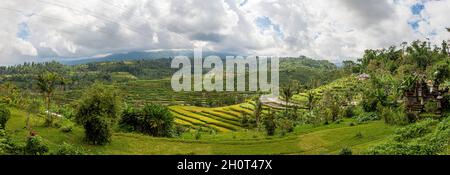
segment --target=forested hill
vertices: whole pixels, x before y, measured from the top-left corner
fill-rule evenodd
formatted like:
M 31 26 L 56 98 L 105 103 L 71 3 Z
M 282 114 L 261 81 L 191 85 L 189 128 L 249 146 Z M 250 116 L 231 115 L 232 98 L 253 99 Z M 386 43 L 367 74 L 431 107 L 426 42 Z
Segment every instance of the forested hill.
M 170 78 L 177 69 L 170 69 L 171 59 L 143 59 L 139 60 L 117 61 L 101 62 L 97 62 L 75 65 L 68 65 L 57 62 L 35 63 L 26 63 L 14 66 L 0 66 L 0 82 L 11 82 L 19 84 L 32 84 L 28 82 L 33 81 L 34 76 L 44 71 L 49 71 L 57 73 L 63 76 L 68 81 L 69 85 L 72 83 L 79 85 L 85 83 L 96 81 L 101 81 L 110 82 L 118 79 L 133 79 L 133 78 L 150 80 Z M 303 84 L 315 86 L 329 82 L 338 78 L 342 75 L 342 71 L 330 62 L 325 60 L 319 61 L 304 57 L 297 58 L 282 58 L 280 62 L 280 78 L 281 84 L 290 80 L 297 80 Z
M 104 56 L 88 58 L 62 61 L 63 64 L 71 65 L 75 65 L 91 63 L 100 62 L 116 62 L 120 61 L 141 60 L 153 60 L 165 58 L 172 58 L 178 56 L 182 56 L 193 57 L 195 53 L 191 50 L 161 50 L 157 51 L 140 51 L 121 53 L 117 53 L 111 54 Z M 215 55 L 224 58 L 227 56 L 235 56 L 236 54 L 222 52 L 204 51 L 202 53 L 202 57 L 206 57 L 208 56 Z

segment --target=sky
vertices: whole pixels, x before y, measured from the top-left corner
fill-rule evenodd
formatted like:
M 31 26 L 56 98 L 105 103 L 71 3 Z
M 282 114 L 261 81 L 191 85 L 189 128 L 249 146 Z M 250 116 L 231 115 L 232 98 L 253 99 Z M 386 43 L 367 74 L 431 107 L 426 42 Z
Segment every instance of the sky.
M 42 61 L 57 59 L 89 57 L 121 52 L 172 49 L 193 49 L 200 46 L 205 50 L 241 54 L 276 56 L 305 56 L 337 62 L 344 60 L 354 60 L 362 55 L 365 49 L 375 49 L 399 45 L 404 41 L 409 42 L 419 39 L 423 40 L 427 38 L 434 44 L 439 44 L 444 40 L 450 39 L 450 33 L 444 29 L 450 26 L 450 0 L 278 0 L 109 0 L 0 0 L 0 65 L 18 64 L 27 61 Z

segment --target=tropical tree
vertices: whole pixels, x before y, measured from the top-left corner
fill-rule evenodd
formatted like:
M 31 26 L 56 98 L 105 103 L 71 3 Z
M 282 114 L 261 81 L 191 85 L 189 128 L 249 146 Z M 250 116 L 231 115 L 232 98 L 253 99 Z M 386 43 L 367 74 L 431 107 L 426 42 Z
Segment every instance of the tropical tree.
M 56 87 L 59 83 L 61 79 L 59 75 L 56 73 L 47 71 L 37 76 L 37 85 L 44 98 L 46 105 L 46 111 L 47 117 L 45 122 L 46 126 L 51 126 L 53 122 L 53 117 L 50 111 L 50 107 L 52 98 L 55 91 Z
M 276 127 L 275 116 L 275 112 L 271 111 L 269 107 L 268 113 L 266 115 L 265 113 L 264 122 L 264 127 L 268 136 L 273 136 L 275 133 Z
M 258 96 L 255 100 L 254 110 L 254 114 L 257 126 L 259 124 L 262 111 L 263 107 L 262 109 L 262 103 L 260 99 L 260 96 Z
M 120 112 L 120 108 L 121 102 L 118 93 L 115 88 L 101 84 L 96 83 L 85 91 L 83 95 L 78 104 L 75 117 L 75 121 L 79 124 L 83 126 L 85 130 L 85 136 L 87 141 L 95 145 L 102 145 L 107 143 L 111 141 L 112 129 L 113 125 L 115 124 Z
M 9 109 L 4 105 L 1 105 L 0 103 L 0 129 L 4 129 L 6 128 L 6 124 L 10 117 L 11 113 Z
M 287 85 L 283 86 L 281 90 L 282 94 L 281 94 L 285 102 L 285 113 L 287 114 L 289 107 L 289 103 L 293 96 L 297 90 L 296 91 L 296 86 L 292 83 L 288 83 Z
M 341 113 L 341 107 L 343 104 L 340 96 L 329 91 L 326 91 L 323 96 L 322 103 L 321 103 L 326 121 L 328 122 L 328 120 L 330 117 L 333 122 L 336 121 Z
M 316 94 L 314 92 L 310 91 L 308 91 L 307 94 L 307 107 L 309 112 L 311 112 L 313 109 L 315 105 L 316 101 Z

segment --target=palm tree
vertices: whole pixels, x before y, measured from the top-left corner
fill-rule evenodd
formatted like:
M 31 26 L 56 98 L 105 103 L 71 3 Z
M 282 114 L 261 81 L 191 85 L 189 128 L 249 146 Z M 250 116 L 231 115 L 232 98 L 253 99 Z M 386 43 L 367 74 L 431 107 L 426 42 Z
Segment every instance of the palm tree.
M 315 102 L 316 102 L 315 93 L 311 91 L 308 91 L 307 96 L 308 101 L 307 102 L 307 107 L 310 113 L 313 110 Z
M 57 85 L 59 84 L 60 80 L 60 78 L 58 74 L 51 72 L 48 72 L 48 71 L 38 75 L 37 80 L 37 85 L 43 96 L 46 103 L 47 112 L 46 126 L 51 126 L 53 119 L 50 110 L 51 101 L 52 97 Z
M 290 100 L 291 100 L 296 90 L 293 84 L 291 83 L 287 84 L 286 86 L 282 87 L 282 97 L 284 98 L 285 102 L 285 111 L 287 115 Z
M 256 100 L 255 98 L 255 103 L 254 114 L 257 126 L 259 124 L 262 111 L 262 104 L 260 100 L 260 98 L 259 96 Z

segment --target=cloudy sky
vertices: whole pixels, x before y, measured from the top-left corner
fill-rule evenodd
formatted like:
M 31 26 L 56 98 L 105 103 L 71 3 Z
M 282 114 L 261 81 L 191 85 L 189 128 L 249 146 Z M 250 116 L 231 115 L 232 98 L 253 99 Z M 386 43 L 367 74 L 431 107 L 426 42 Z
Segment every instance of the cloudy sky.
M 60 59 L 67 58 L 87 57 L 119 52 L 170 49 L 192 49 L 197 46 L 209 50 L 247 54 L 292 56 L 304 55 L 318 59 L 337 60 L 360 57 L 365 49 L 387 47 L 393 45 L 398 45 L 404 41 L 429 38 L 434 44 L 450 38 L 450 33 L 445 31 L 445 27 L 450 27 L 450 0 L 280 0 L 125 0 L 0 0 L 0 64 L 14 64 L 26 61 L 40 61 L 56 58 Z

